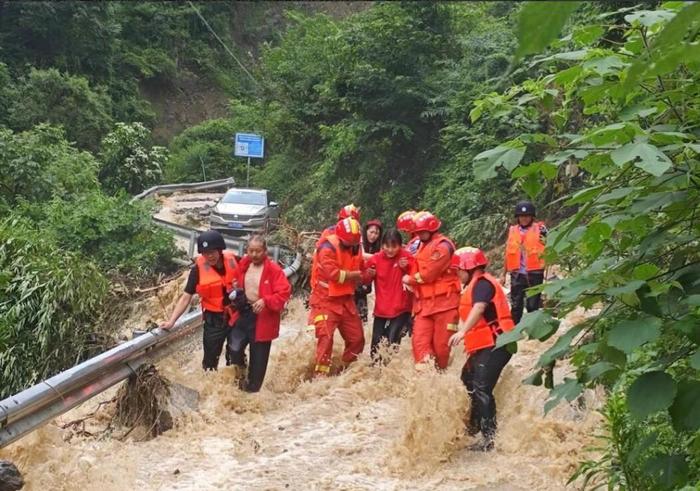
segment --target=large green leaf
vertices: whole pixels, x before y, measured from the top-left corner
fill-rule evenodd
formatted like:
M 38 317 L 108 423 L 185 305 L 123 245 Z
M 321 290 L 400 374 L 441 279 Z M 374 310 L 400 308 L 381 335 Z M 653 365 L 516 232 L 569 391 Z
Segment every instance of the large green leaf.
M 541 309 L 536 311 L 526 313 L 522 318 L 518 325 L 520 327 L 528 334 L 529 338 L 542 341 L 550 337 L 557 329 L 559 327 L 560 321 L 552 317 L 547 310 Z
M 512 330 L 508 332 L 501 334 L 497 337 L 496 342 L 495 349 L 499 348 L 518 341 L 523 338 L 523 328 L 525 327 L 519 324 Z
M 598 362 L 588 367 L 584 374 L 583 381 L 588 382 L 592 381 L 596 379 L 602 375 L 610 371 L 615 370 L 619 367 L 611 363 L 607 362 Z
M 525 153 L 526 148 L 524 144 L 518 140 L 512 140 L 492 149 L 482 152 L 474 157 L 474 173 L 476 180 L 481 180 L 496 177 L 496 168 L 502 166 L 511 171 L 520 163 Z
M 700 350 L 698 351 L 697 351 L 690 357 L 689 362 L 691 367 L 697 370 L 700 370 Z
M 570 345 L 574 338 L 580 333 L 583 328 L 583 324 L 580 324 L 571 328 L 564 334 L 560 336 L 552 347 L 542 354 L 538 362 L 538 366 L 545 366 L 550 364 L 551 362 L 565 354 L 569 351 Z
M 636 166 L 657 177 L 661 175 L 669 169 L 672 165 L 672 161 L 662 152 L 656 147 L 650 144 L 642 142 L 629 143 L 611 152 L 611 157 L 614 163 L 621 166 L 630 161 L 635 161 Z
M 696 381 L 684 382 L 679 384 L 677 394 L 673 403 L 669 410 L 673 423 L 674 428 L 678 431 L 697 431 L 700 427 L 700 382 Z
M 656 340 L 659 336 L 661 332 L 661 319 L 653 318 L 650 317 L 633 320 L 626 320 L 619 323 L 613 327 L 608 336 L 608 344 L 628 354 L 643 344 Z
M 645 462 L 643 468 L 643 472 L 648 475 L 653 476 L 653 481 L 659 485 L 658 489 L 670 490 L 671 489 L 678 489 L 683 483 L 687 482 L 689 469 L 688 464 L 684 455 L 656 455 Z
M 570 15 L 578 6 L 580 2 L 556 1 L 552 2 L 527 2 L 520 13 L 517 29 L 517 36 L 519 44 L 515 57 L 520 58 L 526 55 L 540 52 L 548 46 L 550 42 L 557 38 Z
M 537 197 L 544 187 L 540 181 L 535 175 L 531 174 L 526 177 L 520 181 L 521 186 L 528 196 L 533 200 Z
M 677 14 L 664 10 L 657 10 L 653 11 L 645 10 L 642 10 L 629 14 L 624 17 L 626 21 L 632 24 L 636 23 L 646 27 L 650 27 L 661 22 L 665 22 L 673 18 Z
M 673 402 L 677 390 L 676 383 L 670 375 L 662 371 L 651 371 L 643 374 L 635 380 L 627 390 L 627 402 L 631 414 L 637 418 L 642 419 L 654 413 L 667 409 Z
M 550 392 L 550 399 L 546 402 L 544 408 L 546 414 L 552 409 L 563 399 L 565 399 L 570 402 L 577 398 L 580 395 L 584 388 L 576 379 L 565 378 L 563 383 L 556 386 Z

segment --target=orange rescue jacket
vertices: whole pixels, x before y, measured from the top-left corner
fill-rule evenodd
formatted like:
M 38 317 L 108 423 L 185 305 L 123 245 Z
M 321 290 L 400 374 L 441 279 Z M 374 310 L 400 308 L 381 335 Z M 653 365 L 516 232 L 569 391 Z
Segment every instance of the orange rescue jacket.
M 459 314 L 460 320 L 466 320 L 467 317 L 473 306 L 472 298 L 473 290 L 478 280 L 482 278 L 490 282 L 496 292 L 492 301 L 495 307 L 497 319 L 488 324 L 483 316 L 466 334 L 464 338 L 466 351 L 470 354 L 482 349 L 495 346 L 496 342 L 496 336 L 501 333 L 511 331 L 515 325 L 511 315 L 510 308 L 505 294 L 499 282 L 490 274 L 477 271 L 460 299 Z
M 323 230 L 319 239 L 316 243 L 314 252 L 312 258 L 311 268 L 310 275 L 310 286 L 313 291 L 318 281 L 319 271 L 318 248 L 322 243 L 326 241 L 327 237 L 333 234 L 334 228 L 332 225 Z
M 341 247 L 340 241 L 334 233 L 325 238 L 327 242 L 331 244 L 335 252 L 340 273 L 338 278 L 329 279 L 328 284 L 328 295 L 331 297 L 337 297 L 349 295 L 354 295 L 356 287 L 356 282 L 352 281 L 346 281 L 345 275 L 349 271 L 357 271 L 361 269 L 362 263 L 362 252 L 358 249 L 358 254 L 353 254 L 351 250 Z
M 196 265 L 198 269 L 198 283 L 196 287 L 196 293 L 200 296 L 201 300 L 202 310 L 213 312 L 224 312 L 224 295 L 229 293 L 233 290 L 236 274 L 236 269 L 238 265 L 233 252 L 224 250 L 222 258 L 225 270 L 224 276 L 222 276 L 209 264 L 204 256 L 198 256 L 196 260 Z
M 527 271 L 543 270 L 545 267 L 545 263 L 542 257 L 545 247 L 540 237 L 540 229 L 543 224 L 542 222 L 533 222 L 522 234 L 519 225 L 517 224 L 510 227 L 506 245 L 505 255 L 506 271 L 517 271 L 520 269 L 521 254 L 523 251 L 525 255 L 525 266 Z
M 461 285 L 455 269 L 449 264 L 434 281 L 426 282 L 422 279 L 430 269 L 434 254 L 438 253 L 437 249 L 440 244 L 447 242 L 451 248 L 451 258 L 455 250 L 455 246 L 448 238 L 441 234 L 435 233 L 429 243 L 422 244 L 416 255 L 415 269 L 417 270 L 413 276 L 416 282 L 416 295 L 420 298 L 428 298 L 443 295 L 458 294 L 461 288 Z

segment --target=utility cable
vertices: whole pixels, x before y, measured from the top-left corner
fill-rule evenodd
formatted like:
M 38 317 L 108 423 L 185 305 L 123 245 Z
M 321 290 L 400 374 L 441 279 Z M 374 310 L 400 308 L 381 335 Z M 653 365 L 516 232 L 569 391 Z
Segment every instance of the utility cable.
M 241 62 L 238 59 L 228 46 L 223 41 L 210 25 L 201 13 L 195 6 L 192 1 L 188 0 L 187 4 L 188 3 L 211 33 L 218 41 L 223 47 L 226 51 L 236 62 L 240 67 L 248 76 L 253 82 L 257 86 L 259 85 L 257 81 Z

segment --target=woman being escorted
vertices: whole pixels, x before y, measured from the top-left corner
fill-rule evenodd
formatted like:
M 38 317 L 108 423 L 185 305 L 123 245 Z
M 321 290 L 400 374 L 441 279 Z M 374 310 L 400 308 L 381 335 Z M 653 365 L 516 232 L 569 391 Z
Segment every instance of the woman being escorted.
M 496 404 L 493 391 L 503 369 L 512 356 L 505 346 L 494 350 L 496 339 L 499 335 L 515 328 L 506 296 L 498 280 L 484 270 L 489 262 L 483 252 L 478 248 L 463 247 L 454 254 L 459 257 L 458 274 L 465 288 L 460 301 L 459 312 L 460 321 L 458 330 L 450 339 L 450 345 L 454 347 L 464 339 L 464 343 L 468 358 L 463 368 L 461 378 L 471 397 L 471 412 L 467 432 L 473 436 L 481 432 L 483 441 L 471 446 L 469 450 L 482 451 L 489 451 L 493 449 L 496 430 Z
M 236 282 L 239 288 L 236 297 L 233 301 L 236 311 L 232 318 L 233 325 L 227 337 L 227 362 L 238 367 L 241 388 L 248 392 L 258 392 L 262 386 L 268 363 L 272 340 L 279 336 L 281 313 L 291 294 L 291 287 L 281 267 L 268 257 L 266 241 L 261 235 L 252 235 L 248 242 L 246 254 L 238 264 Z M 244 376 L 246 365 L 245 347 L 249 347 L 249 362 L 247 375 Z
M 380 250 L 381 246 L 381 239 L 383 231 L 383 226 L 378 219 L 371 220 L 363 227 L 361 245 L 363 259 L 367 260 Z M 363 323 L 368 321 L 368 308 L 367 297 L 371 290 L 371 284 L 359 284 L 355 292 L 355 301 L 358 312 Z
M 403 332 L 410 321 L 411 309 L 411 300 L 408 293 L 404 288 L 402 281 L 402 276 L 408 272 L 410 263 L 415 260 L 411 254 L 402 247 L 402 237 L 398 231 L 393 229 L 388 231 L 382 240 L 382 250 L 370 257 L 366 264 L 368 268 L 374 271 L 373 276 L 375 287 L 375 305 L 373 314 L 374 318 L 371 346 L 371 356 L 376 362 L 378 345 L 384 341 L 397 348 L 400 343 Z

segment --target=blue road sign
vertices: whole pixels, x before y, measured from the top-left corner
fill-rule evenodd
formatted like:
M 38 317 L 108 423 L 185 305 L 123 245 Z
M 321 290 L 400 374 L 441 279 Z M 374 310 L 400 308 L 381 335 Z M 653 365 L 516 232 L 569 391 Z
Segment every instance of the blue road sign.
M 240 157 L 263 158 L 264 154 L 264 138 L 260 135 L 244 133 L 236 133 L 234 143 L 234 155 Z

